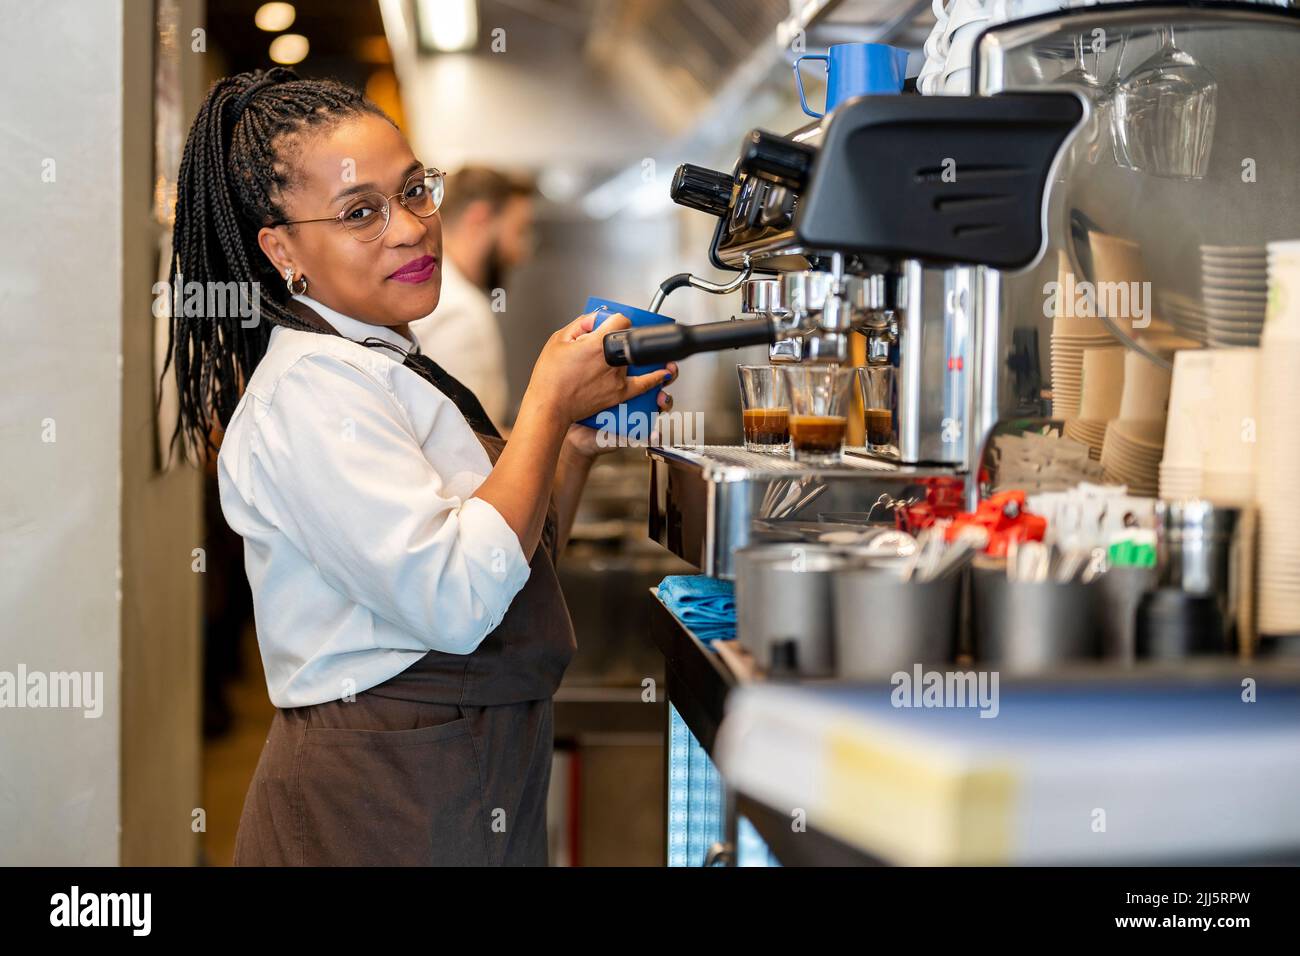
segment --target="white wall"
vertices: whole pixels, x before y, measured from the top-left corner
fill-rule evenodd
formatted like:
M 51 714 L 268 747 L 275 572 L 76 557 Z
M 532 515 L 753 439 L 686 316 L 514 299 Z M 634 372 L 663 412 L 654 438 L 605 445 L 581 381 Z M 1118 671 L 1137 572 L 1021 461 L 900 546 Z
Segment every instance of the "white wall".
M 102 676 L 101 714 L 87 719 L 82 709 L 0 707 L 0 864 L 194 863 L 196 836 L 189 825 L 199 792 L 198 670 L 200 577 L 190 571 L 190 550 L 202 543 L 199 474 L 185 467 L 164 475 L 154 471 L 151 287 L 157 267 L 158 224 L 152 220 L 152 4 L 141 0 L 0 0 L 7 49 L 0 61 L 0 168 L 5 213 L 0 230 L 0 609 L 0 672 L 80 672 Z M 198 19 L 198 0 L 182 0 L 188 24 Z
M 5 226 L 0 232 L 0 382 L 0 670 L 102 671 L 105 699 L 102 717 L 87 720 L 79 710 L 0 709 L 0 863 L 111 864 L 117 862 L 119 814 L 119 571 L 121 282 L 121 152 L 104 146 L 118 141 L 122 117 L 121 87 L 110 79 L 122 75 L 122 0 L 41 3 L 1 0 L 0 21 L 5 24 L 6 52 L 0 64 L 0 177 L 5 185 Z M 55 182 L 41 181 L 46 160 L 54 162 Z M 45 421 L 53 421 L 55 442 L 41 440 Z

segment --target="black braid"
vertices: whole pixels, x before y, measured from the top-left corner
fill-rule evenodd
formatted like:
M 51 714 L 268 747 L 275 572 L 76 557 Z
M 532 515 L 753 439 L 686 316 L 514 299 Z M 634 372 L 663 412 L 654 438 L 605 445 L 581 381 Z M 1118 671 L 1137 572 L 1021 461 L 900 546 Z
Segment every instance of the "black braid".
M 278 67 L 266 72 L 244 73 L 218 80 L 208 93 L 189 132 L 179 169 L 169 286 L 175 291 L 180 283 L 239 283 L 239 289 L 250 290 L 252 281 L 259 283 L 260 320 L 247 329 L 239 316 L 206 315 L 195 316 L 173 307 L 165 374 L 174 365 L 179 397 L 179 420 L 172 441 L 181 436 L 198 451 L 211 452 L 213 424 L 227 425 L 244 385 L 267 350 L 272 325 L 317 332 L 288 310 L 289 295 L 282 279 L 260 249 L 256 238 L 259 228 L 285 218 L 279 200 L 296 180 L 290 152 L 301 132 L 328 128 L 347 117 L 384 113 L 358 92 L 334 81 L 301 79 L 291 70 Z

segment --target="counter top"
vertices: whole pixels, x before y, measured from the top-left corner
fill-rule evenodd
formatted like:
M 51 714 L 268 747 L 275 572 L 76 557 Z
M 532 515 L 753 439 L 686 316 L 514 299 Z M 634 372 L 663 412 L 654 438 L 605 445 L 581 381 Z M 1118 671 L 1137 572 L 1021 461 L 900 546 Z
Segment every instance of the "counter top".
M 891 686 L 822 681 L 771 683 L 738 679 L 722 658 L 680 623 L 654 596 L 652 634 L 665 659 L 669 698 L 731 785 L 737 811 L 750 821 L 782 863 L 834 865 L 935 862 L 1028 862 L 1063 858 L 1094 862 L 1173 861 L 1180 826 L 1213 834 L 1196 860 L 1295 858 L 1300 842 L 1266 789 L 1300 800 L 1300 721 L 1289 721 L 1300 699 L 1300 662 L 1211 659 L 1127 668 L 1098 664 L 1032 677 L 1007 676 L 1000 684 L 1001 704 L 1011 720 L 969 721 L 954 712 L 904 716 L 888 704 Z M 896 840 L 885 830 L 855 825 L 862 799 L 899 803 L 917 838 Z M 1080 840 L 1068 822 L 1095 805 L 1109 806 L 1114 817 L 1109 840 Z M 1216 800 L 1232 802 L 1246 789 L 1249 800 L 1208 829 L 1194 824 Z M 783 806 L 799 806 L 827 826 L 793 834 Z M 973 834 L 995 828 L 999 839 L 929 840 L 930 832 L 960 830 Z M 1218 786 L 1224 779 L 1241 780 L 1240 772 L 1269 774 L 1271 787 Z M 724 712 L 735 712 L 742 704 L 744 728 L 719 742 Z M 1111 724 L 1107 741 L 1072 717 L 1079 712 Z M 1163 846 L 1155 830 L 1176 812 L 1186 823 L 1174 825 Z M 1237 701 L 1248 678 L 1265 705 Z M 1168 790 L 1154 814 L 1154 789 Z M 1135 781 L 1134 768 L 1151 772 L 1145 782 Z M 1077 791 L 1079 808 L 1066 802 Z M 1045 720 L 1053 729 L 1035 734 Z

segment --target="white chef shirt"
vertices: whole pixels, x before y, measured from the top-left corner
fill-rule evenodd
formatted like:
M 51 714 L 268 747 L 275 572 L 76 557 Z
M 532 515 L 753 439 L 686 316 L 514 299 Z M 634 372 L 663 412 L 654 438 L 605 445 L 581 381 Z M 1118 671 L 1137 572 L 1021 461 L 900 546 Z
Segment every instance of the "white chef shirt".
M 443 271 L 439 304 L 429 316 L 410 323 L 409 328 L 419 342 L 422 353 L 432 359 L 473 392 L 494 424 L 503 425 L 508 409 L 508 386 L 505 352 L 500 330 L 488 296 L 470 280 L 444 255 L 439 263 Z
M 225 433 L 218 460 L 220 498 L 226 521 L 244 539 L 246 568 L 253 598 L 257 633 L 271 702 L 281 708 L 317 704 L 368 689 L 402 672 L 429 650 L 470 654 L 499 623 L 531 572 L 516 535 L 493 505 L 471 496 L 492 470 L 486 452 L 453 401 L 402 363 L 402 355 L 388 348 L 357 344 L 371 336 L 410 350 L 412 343 L 395 330 L 363 323 L 299 295 L 343 337 L 274 327 L 266 354 L 253 373 Z

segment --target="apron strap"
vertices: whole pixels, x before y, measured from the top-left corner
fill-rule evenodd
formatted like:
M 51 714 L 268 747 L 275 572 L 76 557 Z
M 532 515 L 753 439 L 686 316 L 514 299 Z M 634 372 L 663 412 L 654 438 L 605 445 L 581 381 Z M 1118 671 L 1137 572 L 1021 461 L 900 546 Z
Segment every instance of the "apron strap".
M 500 439 L 501 435 L 474 393 L 429 357 L 410 350 L 405 350 L 392 343 L 376 337 L 370 337 L 358 343 L 370 348 L 379 347 L 387 348 L 401 355 L 403 364 L 447 396 L 457 407 L 475 432 L 485 434 Z M 310 308 L 295 300 L 291 300 L 288 307 L 307 323 L 323 334 L 342 335 Z

